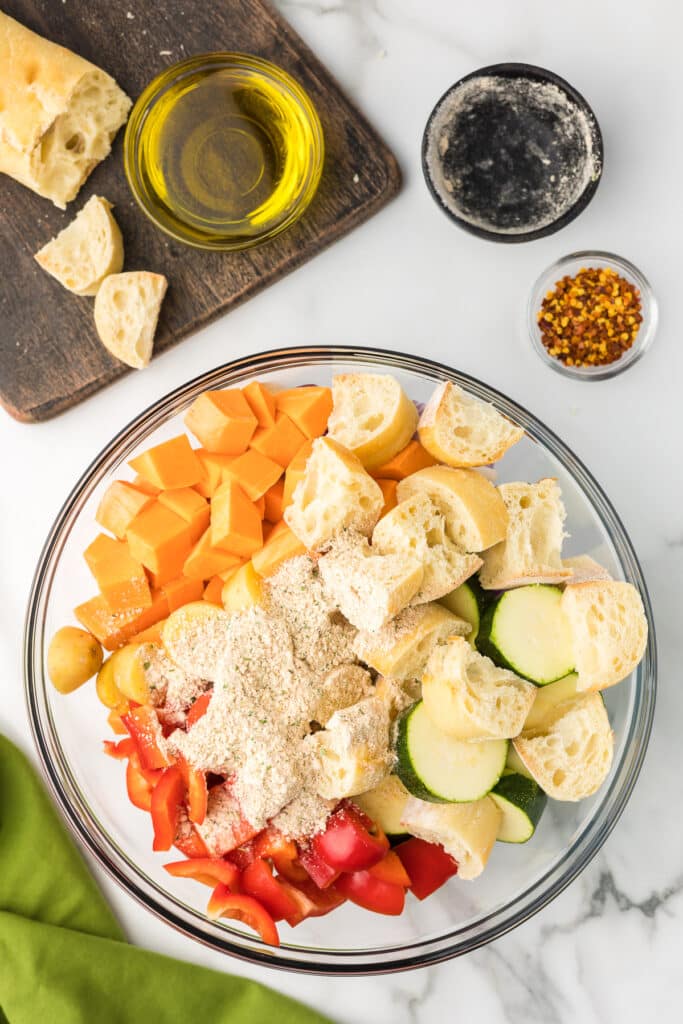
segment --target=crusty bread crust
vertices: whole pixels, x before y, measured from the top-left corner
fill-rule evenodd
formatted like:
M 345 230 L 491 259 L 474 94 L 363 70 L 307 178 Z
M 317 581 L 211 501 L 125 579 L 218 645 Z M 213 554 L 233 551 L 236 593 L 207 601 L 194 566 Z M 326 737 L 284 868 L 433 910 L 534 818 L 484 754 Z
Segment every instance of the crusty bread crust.
M 373 632 L 362 628 L 355 637 L 353 646 L 355 655 L 381 674 L 399 679 L 408 679 L 420 676 L 435 645 L 444 641 L 450 636 L 466 635 L 470 628 L 468 623 L 454 615 L 441 605 L 434 603 L 426 603 L 406 609 L 398 614 L 379 631 Z
M 563 559 L 563 565 L 566 569 L 570 569 L 572 573 L 571 578 L 566 582 L 574 584 L 602 580 L 611 580 L 612 578 L 608 571 L 591 557 L 587 553 Z
M 115 357 L 133 368 L 144 368 L 150 361 L 159 313 L 168 284 L 167 280 L 163 275 L 142 271 L 108 275 L 96 294 L 94 310 L 95 324 L 102 343 Z
M 486 477 L 476 470 L 437 465 L 420 470 L 401 481 L 396 488 L 399 502 L 417 493 L 425 493 L 445 516 L 447 532 L 451 539 L 465 551 L 480 552 L 503 540 L 506 535 L 508 523 L 508 513 L 499 491 Z
M 36 34 L 4 13 L 0 11 L 0 61 L 3 101 L 0 111 L 0 171 L 9 175 L 63 209 L 76 195 L 86 177 L 109 152 L 112 139 L 127 117 L 131 102 L 111 77 L 94 65 L 68 50 Z
M 333 408 L 328 421 L 328 434 L 355 454 L 366 468 L 373 469 L 388 461 L 406 446 L 413 436 L 417 427 L 418 415 L 416 407 L 403 391 L 398 381 L 390 375 L 360 373 L 338 375 L 333 378 L 332 388 Z
M 502 814 L 495 802 L 488 796 L 475 801 L 464 803 L 438 804 L 426 802 L 411 796 L 406 802 L 400 821 L 411 834 L 442 846 L 458 862 L 458 878 L 465 880 L 474 879 L 482 873 L 495 843 Z
M 633 585 L 622 581 L 593 580 L 581 583 L 571 583 L 564 590 L 561 607 L 569 622 L 574 650 L 576 670 L 578 674 L 578 690 L 583 691 L 598 691 L 617 684 L 634 670 L 644 655 L 647 644 L 648 627 L 641 596 Z
M 499 413 L 494 406 L 478 399 L 451 382 L 446 381 L 438 385 L 425 407 L 418 423 L 418 432 L 421 443 L 433 457 L 449 466 L 458 467 L 470 467 L 483 466 L 496 461 L 514 444 L 523 437 L 524 431 Z

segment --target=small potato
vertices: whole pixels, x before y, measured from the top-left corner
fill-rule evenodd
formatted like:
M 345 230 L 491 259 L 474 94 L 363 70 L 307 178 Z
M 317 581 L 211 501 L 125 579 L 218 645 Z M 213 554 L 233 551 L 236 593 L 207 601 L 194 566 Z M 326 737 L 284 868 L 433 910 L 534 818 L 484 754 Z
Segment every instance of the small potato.
M 69 626 L 59 629 L 54 635 L 49 646 L 47 658 L 48 673 L 52 683 L 59 692 L 65 694 L 74 691 L 100 670 L 103 659 L 103 652 L 100 643 L 88 632 L 79 628 Z

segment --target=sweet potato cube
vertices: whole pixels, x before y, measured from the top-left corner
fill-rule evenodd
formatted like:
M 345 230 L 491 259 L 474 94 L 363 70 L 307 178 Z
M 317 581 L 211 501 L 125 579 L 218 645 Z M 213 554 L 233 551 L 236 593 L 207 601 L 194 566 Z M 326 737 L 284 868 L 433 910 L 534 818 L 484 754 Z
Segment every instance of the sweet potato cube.
M 306 463 L 312 452 L 312 441 L 305 442 L 296 454 L 288 466 L 285 475 L 282 506 L 284 510 L 291 502 L 294 491 L 298 483 L 304 474 Z
M 136 474 L 132 482 L 132 486 L 146 494 L 152 497 L 156 497 L 161 491 L 163 489 L 151 483 L 139 474 Z
M 305 386 L 296 388 L 284 390 L 276 394 L 276 404 L 279 411 L 287 415 L 307 438 L 312 439 L 325 433 L 329 416 L 332 411 L 333 404 L 331 388 L 322 386 Z
M 207 500 L 203 497 L 193 488 L 179 488 L 161 492 L 158 499 L 160 503 L 178 515 L 187 522 L 191 530 L 191 538 L 192 544 L 204 533 L 209 524 L 210 516 L 210 510 Z
M 384 504 L 380 514 L 380 518 L 397 506 L 397 481 L 393 479 L 377 479 L 376 481 L 382 491 L 384 498 Z
M 242 389 L 244 395 L 260 427 L 272 426 L 275 422 L 276 414 L 276 401 L 275 396 L 265 385 L 255 380 Z
M 281 519 L 284 506 L 283 502 L 284 488 L 284 480 L 282 478 L 268 490 L 264 496 L 265 501 L 264 516 L 270 523 L 276 523 Z
M 202 599 L 211 603 L 222 607 L 222 590 L 224 585 L 224 581 L 220 575 L 215 575 L 210 580 L 204 589 L 201 595 Z
M 258 511 L 254 504 L 234 480 L 227 479 L 216 492 L 211 504 L 211 542 L 214 547 L 219 547 L 240 556 L 248 557 L 262 546 L 262 521 Z
M 263 495 L 269 488 L 275 484 L 282 474 L 282 466 L 257 450 L 251 448 L 243 454 L 235 458 L 225 470 L 225 479 L 231 479 L 238 483 L 249 499 L 255 501 Z
M 203 584 L 202 580 L 186 578 L 184 575 L 166 584 L 161 588 L 168 602 L 169 609 L 169 613 L 186 604 L 198 600 L 202 597 L 203 589 Z
M 142 610 L 112 611 L 102 596 L 98 595 L 74 609 L 74 613 L 79 622 L 101 642 L 106 649 L 111 650 L 117 649 L 138 633 L 145 631 L 168 615 L 168 602 L 161 591 L 153 591 L 152 601 L 149 607 Z
M 251 447 L 286 468 L 306 440 L 305 436 L 286 414 L 278 412 L 275 423 L 271 426 L 258 428 L 251 441 Z
M 182 434 L 151 448 L 129 461 L 129 465 L 141 476 L 155 486 L 164 489 L 168 489 L 193 486 L 199 482 L 203 475 L 203 466 L 192 448 L 186 435 Z
M 274 527 L 263 547 L 252 556 L 252 563 L 255 570 L 260 576 L 265 577 L 272 575 L 282 563 L 290 558 L 306 553 L 305 547 L 285 523 L 281 522 Z
M 259 423 L 241 389 L 228 389 L 216 391 L 208 391 L 201 395 L 193 402 L 185 416 L 185 424 L 207 451 L 227 454 L 238 455 L 245 451 Z
M 168 617 L 164 617 L 154 624 L 133 635 L 129 638 L 129 642 L 142 643 L 153 643 L 158 645 L 162 645 L 162 633 L 163 627 Z
M 389 461 L 371 471 L 371 475 L 377 479 L 391 479 L 399 481 L 419 470 L 436 464 L 436 461 L 417 440 L 412 440 Z
M 183 565 L 183 574 L 191 579 L 208 580 L 212 577 L 233 567 L 238 568 L 242 563 L 242 558 L 228 551 L 214 547 L 211 543 L 211 528 L 207 530 L 197 542 Z
M 141 489 L 129 483 L 122 481 L 114 481 L 107 489 L 101 499 L 95 516 L 97 523 L 121 540 L 125 538 L 126 530 L 136 515 L 152 502 L 152 496 Z
M 203 469 L 202 479 L 193 488 L 205 498 L 210 499 L 223 481 L 228 467 L 234 461 L 235 456 L 209 452 L 201 448 L 195 450 L 197 456 L 201 461 Z
M 188 522 L 157 500 L 153 504 L 143 510 L 130 525 L 127 532 L 127 538 L 132 556 L 158 577 L 162 578 L 167 582 L 182 574 L 182 566 L 190 551 L 192 543 L 192 531 Z
M 151 605 L 152 601 L 148 581 L 142 564 L 131 556 L 128 546 L 124 541 L 116 540 L 105 534 L 99 534 L 84 552 L 85 559 L 107 604 L 114 611 L 140 610 Z
M 265 515 L 265 494 L 254 500 L 254 504 L 258 512 L 260 518 L 263 519 Z
M 260 603 L 262 594 L 261 578 L 256 572 L 251 561 L 249 561 L 234 573 L 224 584 L 222 590 L 222 604 L 227 612 L 240 612 Z

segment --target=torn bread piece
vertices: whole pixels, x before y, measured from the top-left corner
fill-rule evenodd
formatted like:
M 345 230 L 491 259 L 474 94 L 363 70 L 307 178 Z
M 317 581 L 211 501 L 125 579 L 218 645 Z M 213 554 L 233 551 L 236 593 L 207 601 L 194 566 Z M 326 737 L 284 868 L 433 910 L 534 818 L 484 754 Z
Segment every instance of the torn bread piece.
M 608 570 L 598 563 L 590 556 L 586 554 L 574 556 L 563 559 L 563 564 L 565 568 L 571 570 L 572 575 L 569 581 L 573 584 L 602 580 L 603 581 L 612 579 Z
M 333 378 L 332 388 L 333 408 L 328 421 L 328 435 L 353 452 L 366 468 L 375 468 L 388 461 L 409 443 L 415 432 L 418 420 L 418 414 L 415 405 L 406 395 L 394 376 L 363 373 L 338 375 Z
M 349 664 L 341 664 L 327 673 L 320 686 L 314 714 L 312 719 L 324 727 L 337 710 L 354 705 L 364 698 L 372 695 L 373 691 L 372 679 L 369 673 L 359 665 Z
M 0 170 L 62 209 L 74 198 L 90 173 L 110 152 L 112 140 L 128 115 L 132 102 L 110 76 L 83 58 L 33 32 L 0 11 L 0 90 L 2 94 L 0 108 Z
M 93 196 L 78 213 L 73 221 L 36 253 L 34 257 L 41 267 L 67 289 L 76 294 L 86 296 L 95 295 L 106 277 L 122 271 L 124 256 L 123 242 L 120 230 L 111 212 L 112 204 L 102 197 Z
M 325 799 L 340 799 L 362 793 L 378 785 L 393 767 L 394 756 L 389 739 L 390 721 L 387 703 L 375 696 L 370 696 L 349 707 L 335 711 L 324 729 L 309 736 L 304 741 L 309 757 L 316 768 L 316 792 Z
M 496 461 L 513 445 L 523 437 L 524 431 L 498 412 L 494 406 L 475 397 L 451 382 L 442 382 L 436 389 L 423 411 L 418 424 L 418 432 L 421 443 L 433 457 L 449 466 L 458 467 L 484 466 Z
M 496 666 L 490 659 L 479 654 L 462 637 L 453 637 L 449 642 L 434 648 L 422 676 L 422 695 L 426 711 L 434 723 L 443 731 L 460 740 L 483 740 L 510 739 L 519 735 L 535 699 L 536 687 L 508 670 Z
M 448 535 L 459 547 L 468 552 L 480 552 L 505 539 L 508 525 L 508 513 L 504 502 L 497 488 L 480 472 L 470 469 L 460 469 L 438 465 L 419 470 L 398 483 L 396 493 L 399 502 L 419 493 L 425 493 L 444 516 Z
M 364 535 L 370 535 L 385 505 L 382 490 L 366 471 L 358 458 L 351 452 L 332 438 L 325 436 L 313 441 L 311 454 L 306 462 L 303 475 L 295 487 L 291 502 L 284 511 L 285 521 L 297 538 L 310 550 L 319 550 L 325 547 L 339 531 L 350 528 Z
M 424 570 L 421 563 L 416 557 L 380 553 L 371 548 L 366 537 L 353 531 L 345 531 L 337 536 L 331 543 L 328 551 L 319 559 L 318 566 L 327 594 L 352 625 L 372 631 L 379 630 L 408 605 L 422 584 Z
M 167 280 L 163 275 L 142 271 L 137 271 L 110 275 L 104 280 L 95 297 L 94 317 L 98 334 L 105 348 L 119 360 L 134 368 L 144 368 L 150 362 L 160 309 L 168 286 Z
M 464 552 L 447 537 L 445 517 L 425 494 L 417 494 L 398 505 L 380 520 L 375 528 L 372 539 L 373 548 L 381 553 L 416 558 L 423 565 L 424 575 L 422 585 L 410 603 L 419 604 L 433 601 L 448 594 L 476 572 L 483 563 L 477 555 Z
M 558 704 L 543 720 L 539 728 L 526 731 L 512 741 L 517 753 L 533 778 L 548 796 L 557 800 L 578 801 L 595 793 L 607 777 L 612 763 L 614 739 L 603 700 L 598 693 L 590 693 Z
M 401 815 L 401 824 L 411 835 L 442 846 L 458 863 L 458 877 L 464 880 L 474 879 L 482 873 L 495 843 L 502 816 L 501 810 L 489 796 L 467 803 L 435 804 L 411 796 L 406 802 Z
M 597 691 L 613 686 L 628 676 L 640 662 L 647 646 L 648 630 L 647 619 L 640 594 L 632 584 L 621 581 L 594 580 L 589 582 L 568 584 L 564 591 L 560 606 L 569 623 L 578 682 L 578 691 Z
M 390 676 L 400 680 L 415 678 L 420 676 L 434 647 L 451 636 L 465 636 L 470 629 L 469 624 L 454 615 L 441 605 L 431 602 L 407 608 L 400 612 L 378 631 L 372 632 L 362 628 L 355 637 L 353 646 L 356 656 L 384 676 Z
M 557 480 L 545 477 L 534 484 L 520 482 L 501 484 L 498 489 L 508 511 L 508 527 L 506 539 L 481 554 L 484 564 L 478 579 L 484 589 L 505 589 L 531 584 L 556 584 L 570 581 L 573 571 L 563 565 L 561 554 L 566 514 Z

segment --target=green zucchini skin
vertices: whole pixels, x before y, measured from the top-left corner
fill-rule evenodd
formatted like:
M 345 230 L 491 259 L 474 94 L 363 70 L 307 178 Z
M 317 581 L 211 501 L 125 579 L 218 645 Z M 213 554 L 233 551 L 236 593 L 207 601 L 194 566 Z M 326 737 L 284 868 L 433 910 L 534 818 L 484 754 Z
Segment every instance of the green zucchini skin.
M 503 820 L 498 837 L 498 841 L 518 844 L 528 841 L 532 836 L 547 804 L 547 797 L 535 781 L 516 773 L 503 775 L 491 792 L 491 796 L 503 812 Z
M 409 729 L 410 719 L 422 702 L 419 701 L 405 710 L 398 720 L 396 736 L 396 745 L 397 763 L 394 770 L 408 791 L 417 798 L 430 802 L 447 803 L 448 801 L 436 795 L 424 785 L 414 766 L 409 747 Z
M 531 674 L 513 661 L 505 651 L 501 649 L 496 639 L 496 618 L 505 614 L 506 604 L 518 599 L 520 594 L 531 597 L 534 592 L 540 596 L 548 591 L 555 591 L 559 594 L 559 588 L 545 584 L 533 584 L 525 587 L 516 588 L 503 592 L 487 607 L 482 615 L 475 643 L 477 650 L 483 655 L 490 658 L 496 665 L 514 672 L 518 676 L 538 686 L 546 685 L 564 677 L 573 671 L 573 665 L 569 664 L 556 669 L 545 678 Z M 533 629 L 532 622 L 528 628 Z
M 451 612 L 468 622 L 472 628 L 467 638 L 470 643 L 474 644 L 479 631 L 481 617 L 490 602 L 491 598 L 481 587 L 476 577 L 472 577 L 438 601 Z

